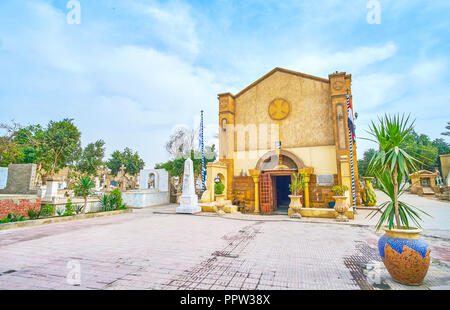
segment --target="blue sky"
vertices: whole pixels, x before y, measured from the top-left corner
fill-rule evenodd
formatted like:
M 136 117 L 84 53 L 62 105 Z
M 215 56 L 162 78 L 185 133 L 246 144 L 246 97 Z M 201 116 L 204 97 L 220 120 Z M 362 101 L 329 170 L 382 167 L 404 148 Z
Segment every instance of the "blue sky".
M 274 68 L 281 67 L 323 77 L 335 71 L 344 71 L 352 74 L 355 111 L 360 115 L 357 121 L 357 136 L 364 136 L 368 123 L 382 113 L 408 112 L 416 119 L 416 130 L 433 138 L 439 137 L 450 117 L 450 51 L 450 1 L 381 0 L 381 24 L 370 24 L 366 21 L 368 0 L 340 1 L 331 0 L 301 1 L 253 1 L 211 1 L 81 0 L 81 24 L 67 24 L 67 0 L 1 0 L 0 9 L 0 122 L 14 120 L 24 125 L 42 123 L 67 117 L 73 118 L 82 132 L 83 145 L 102 138 L 106 141 L 108 153 L 128 146 L 138 151 L 149 167 L 166 159 L 164 144 L 174 127 L 181 124 L 191 127 L 198 125 L 200 109 L 205 110 L 209 143 L 217 130 L 217 93 L 237 92 Z M 363 140 L 358 140 L 358 158 L 372 144 Z

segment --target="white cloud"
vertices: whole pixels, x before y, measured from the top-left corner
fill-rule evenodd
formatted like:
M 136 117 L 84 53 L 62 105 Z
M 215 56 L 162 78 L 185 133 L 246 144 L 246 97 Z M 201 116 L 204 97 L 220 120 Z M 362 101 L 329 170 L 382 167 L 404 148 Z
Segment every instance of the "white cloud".
M 298 69 L 299 71 L 326 77 L 331 73 L 335 71 L 345 71 L 354 74 L 358 74 L 368 66 L 372 64 L 386 60 L 394 56 L 397 51 L 396 45 L 392 42 L 388 42 L 381 46 L 369 46 L 357 47 L 350 51 L 340 52 L 330 52 L 325 49 L 320 49 L 310 50 L 306 53 L 300 53 L 297 57 L 293 56 L 293 53 L 290 54 L 290 59 L 296 59 L 292 62 L 291 66 Z
M 377 73 L 361 76 L 356 76 L 353 81 L 352 90 L 356 109 L 361 112 L 371 111 L 375 108 L 384 105 L 393 101 L 401 95 L 403 90 L 400 86 L 402 82 L 402 76 L 397 74 L 383 73 Z
M 434 83 L 437 81 L 439 81 L 442 75 L 447 69 L 447 61 L 441 59 L 438 60 L 431 60 L 420 63 L 414 65 L 411 70 L 411 77 L 414 82 L 421 85 L 426 85 Z
M 160 39 L 171 47 L 183 53 L 191 54 L 195 56 L 199 53 L 201 43 L 197 35 L 196 28 L 196 21 L 192 15 L 192 11 L 188 5 L 180 2 L 170 1 L 164 4 L 156 2 L 150 4 L 146 3 L 141 3 L 135 4 L 135 11 L 148 16 L 149 17 L 148 26 Z

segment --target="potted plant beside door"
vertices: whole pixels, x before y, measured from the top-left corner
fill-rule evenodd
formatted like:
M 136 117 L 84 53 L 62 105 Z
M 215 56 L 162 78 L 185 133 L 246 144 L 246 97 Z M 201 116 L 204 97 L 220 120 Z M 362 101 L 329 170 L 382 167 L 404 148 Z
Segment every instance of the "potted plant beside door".
M 288 195 L 291 200 L 289 207 L 293 211 L 290 217 L 293 218 L 301 218 L 300 210 L 302 209 L 302 204 L 301 200 L 302 196 L 302 191 L 304 190 L 306 182 L 306 173 L 302 172 L 303 173 L 294 173 L 293 176 L 291 184 L 289 185 L 290 189 L 292 195 Z
M 369 164 L 369 173 L 375 175 L 380 185 L 380 189 L 388 196 L 389 200 L 381 204 L 378 210 L 373 212 L 372 218 L 377 214 L 381 214 L 376 226 L 377 230 L 383 229 L 386 234 L 379 239 L 378 246 L 380 255 L 391 277 L 398 282 L 410 285 L 420 285 L 425 277 L 430 263 L 430 249 L 427 243 L 419 239 L 419 235 L 422 231 L 419 222 L 421 218 L 419 213 L 428 214 L 413 206 L 399 200 L 404 190 L 401 184 L 408 179 L 409 174 L 417 171 L 416 164 L 421 162 L 409 155 L 404 147 L 405 139 L 412 133 L 414 122 L 409 125 L 409 117 L 401 116 L 386 116 L 380 119 L 378 126 L 371 122 L 369 133 L 374 137 L 373 141 L 379 145 L 379 149 Z M 414 223 L 415 227 L 410 226 L 410 221 Z
M 225 205 L 225 196 L 224 194 L 225 186 L 223 183 L 219 182 L 220 183 L 215 183 L 214 190 L 215 190 L 216 204 L 216 205 L 218 209 L 217 214 L 219 215 L 223 215 L 226 213 L 222 210 Z
M 337 185 L 332 188 L 332 190 L 335 196 L 332 197 L 336 200 L 335 201 L 334 209 L 338 214 L 336 221 L 341 222 L 348 222 L 348 219 L 345 214 L 348 210 L 347 197 L 345 194 L 347 190 L 348 192 L 348 187 L 345 185 L 339 186 Z

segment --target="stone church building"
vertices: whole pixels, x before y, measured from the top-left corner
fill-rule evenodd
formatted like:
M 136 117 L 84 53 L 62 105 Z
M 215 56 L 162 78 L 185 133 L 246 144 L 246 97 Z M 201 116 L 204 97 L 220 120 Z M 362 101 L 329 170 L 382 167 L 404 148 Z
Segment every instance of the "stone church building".
M 207 165 L 207 191 L 202 198 L 203 202 L 214 202 L 214 181 L 218 176 L 226 186 L 225 194 L 227 200 L 243 202 L 248 209 L 263 213 L 287 212 L 289 201 L 289 186 L 293 172 L 307 172 L 308 183 L 304 191 L 303 207 L 308 208 L 328 208 L 328 202 L 333 201 L 331 190 L 333 185 L 344 184 L 351 188 L 350 159 L 347 106 L 346 96 L 348 91 L 351 97 L 351 75 L 342 72 L 329 75 L 327 79 L 279 68 L 276 68 L 237 94 L 225 93 L 218 95 L 219 105 L 219 133 L 220 148 L 219 161 Z M 356 146 L 353 153 L 357 186 L 358 186 L 356 152 Z

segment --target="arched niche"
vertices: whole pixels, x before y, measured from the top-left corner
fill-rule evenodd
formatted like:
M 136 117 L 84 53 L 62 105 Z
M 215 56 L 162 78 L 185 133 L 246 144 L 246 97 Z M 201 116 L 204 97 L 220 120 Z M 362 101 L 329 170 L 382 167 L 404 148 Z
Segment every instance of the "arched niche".
M 267 153 L 262 156 L 259 160 L 256 165 L 255 170 L 259 170 L 263 171 L 265 170 L 269 170 L 278 165 L 278 158 L 277 151 L 274 150 Z M 293 169 L 298 170 L 302 169 L 306 167 L 301 159 L 299 159 L 296 155 L 291 152 L 285 150 L 281 150 L 281 154 L 283 157 L 283 164 L 289 167 L 289 169 Z

